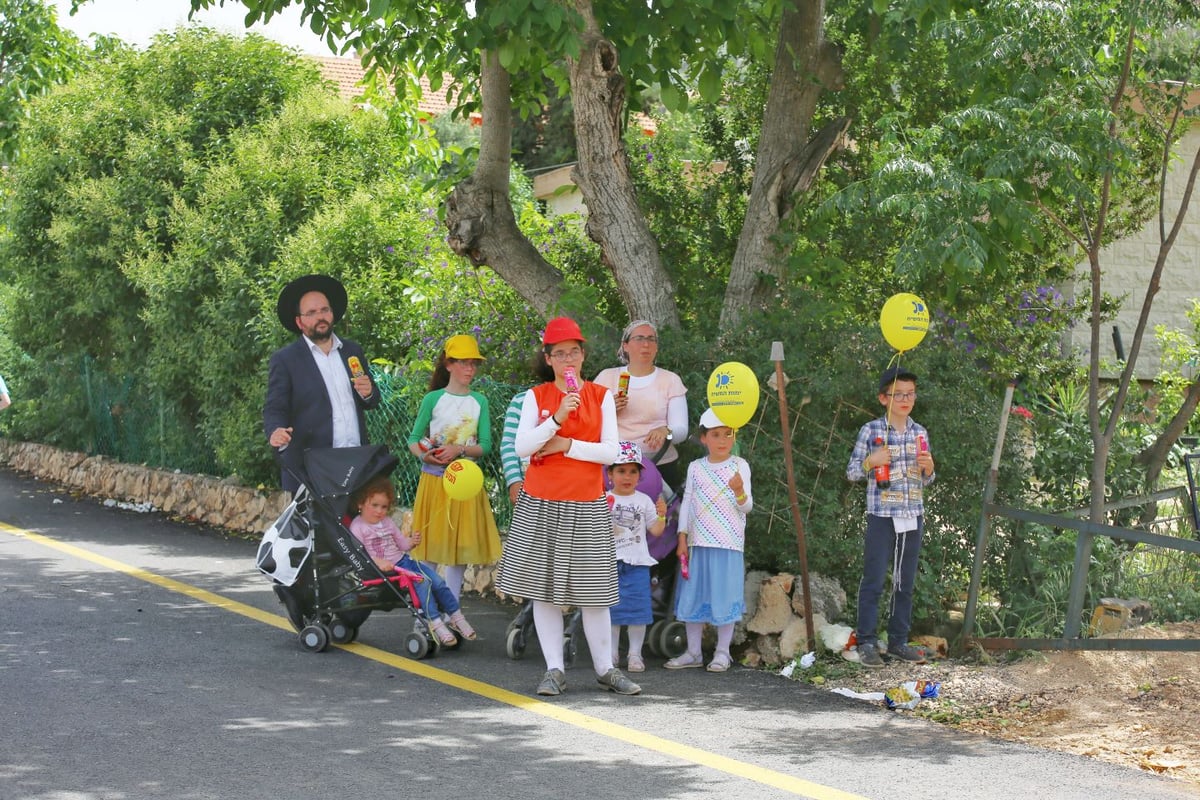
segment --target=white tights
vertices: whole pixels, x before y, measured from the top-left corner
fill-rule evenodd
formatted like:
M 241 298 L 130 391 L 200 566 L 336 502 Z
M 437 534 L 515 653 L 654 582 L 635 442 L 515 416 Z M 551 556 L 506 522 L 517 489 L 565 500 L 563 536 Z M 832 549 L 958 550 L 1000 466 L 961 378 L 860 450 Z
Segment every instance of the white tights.
M 564 670 L 563 642 L 564 630 L 563 607 L 544 601 L 532 601 L 534 622 L 540 646 L 548 669 Z M 611 655 L 612 641 L 609 607 L 581 607 L 582 626 L 597 676 L 605 675 L 614 665 Z
M 685 624 L 686 632 L 688 653 L 698 657 L 701 653 L 702 634 L 705 623 L 695 623 L 689 622 Z M 716 626 L 717 636 L 716 653 L 722 653 L 729 656 L 731 642 L 734 630 L 734 622 Z
M 445 565 L 442 569 L 444 579 L 448 587 L 454 596 L 456 600 L 461 600 L 461 594 L 466 565 Z M 424 564 L 434 571 L 438 571 L 439 563 L 425 561 Z
M 627 632 L 629 643 L 628 654 L 641 658 L 647 629 L 647 625 L 627 625 Z M 619 659 L 619 653 L 620 625 L 612 625 L 611 634 L 612 656 L 615 664 Z

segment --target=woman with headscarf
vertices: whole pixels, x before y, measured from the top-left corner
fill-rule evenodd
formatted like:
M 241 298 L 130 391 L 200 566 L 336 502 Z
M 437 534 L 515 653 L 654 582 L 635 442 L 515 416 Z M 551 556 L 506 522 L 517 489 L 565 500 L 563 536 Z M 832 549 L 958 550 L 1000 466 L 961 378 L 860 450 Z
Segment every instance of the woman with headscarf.
M 685 439 L 688 433 L 688 412 L 685 386 L 678 375 L 655 365 L 658 349 L 657 328 L 648 320 L 634 320 L 623 330 L 617 356 L 623 366 L 605 369 L 596 376 L 594 382 L 610 389 L 614 396 L 620 440 L 635 442 L 656 464 L 664 480 L 676 491 L 680 488 L 683 476 L 673 442 Z

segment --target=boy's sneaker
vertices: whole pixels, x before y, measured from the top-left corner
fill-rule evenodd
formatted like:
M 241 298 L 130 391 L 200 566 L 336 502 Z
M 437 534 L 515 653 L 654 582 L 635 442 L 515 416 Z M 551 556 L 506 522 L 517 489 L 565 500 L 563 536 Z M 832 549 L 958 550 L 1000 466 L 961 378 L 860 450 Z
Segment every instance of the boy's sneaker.
M 874 669 L 877 668 L 882 668 L 884 664 L 877 647 L 872 641 L 871 643 L 861 643 L 857 646 L 858 662 L 861 666 Z
M 887 655 L 891 658 L 914 664 L 921 664 L 926 663 L 926 658 L 922 652 L 906 644 L 889 645 Z

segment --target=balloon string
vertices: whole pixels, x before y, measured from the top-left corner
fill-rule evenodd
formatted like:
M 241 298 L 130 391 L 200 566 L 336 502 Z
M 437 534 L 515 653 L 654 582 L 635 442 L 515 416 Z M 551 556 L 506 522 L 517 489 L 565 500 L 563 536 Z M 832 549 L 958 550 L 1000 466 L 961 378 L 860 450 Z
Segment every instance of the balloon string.
M 887 393 L 888 399 L 885 423 L 884 442 L 885 447 L 890 445 L 890 432 L 892 425 L 892 415 L 894 399 L 894 392 L 889 390 Z M 897 350 L 890 360 L 885 368 L 885 373 L 894 366 L 899 367 L 899 362 L 902 351 Z

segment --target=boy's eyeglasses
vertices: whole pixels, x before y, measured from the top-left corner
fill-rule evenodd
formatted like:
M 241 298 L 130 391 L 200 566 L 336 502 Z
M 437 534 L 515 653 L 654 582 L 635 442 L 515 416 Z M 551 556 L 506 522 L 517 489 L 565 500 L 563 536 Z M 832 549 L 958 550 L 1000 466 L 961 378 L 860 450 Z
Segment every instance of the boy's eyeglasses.
M 736 438 L 736 431 L 730 430 L 723 432 L 712 430 L 708 434 L 715 438 L 723 438 L 732 439 Z
M 907 392 L 893 392 L 887 393 L 888 397 L 896 400 L 905 401 L 915 399 L 918 394 L 914 391 L 909 391 Z

